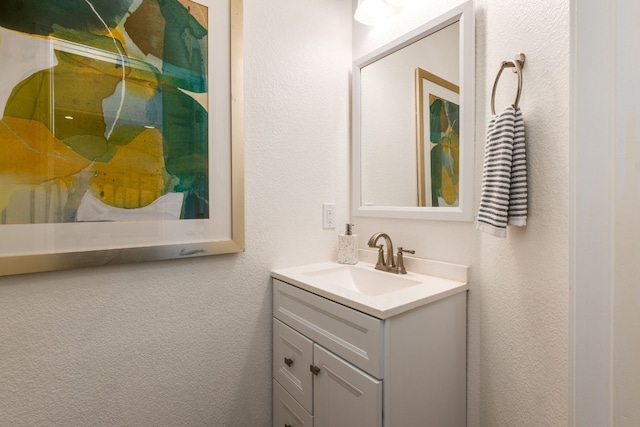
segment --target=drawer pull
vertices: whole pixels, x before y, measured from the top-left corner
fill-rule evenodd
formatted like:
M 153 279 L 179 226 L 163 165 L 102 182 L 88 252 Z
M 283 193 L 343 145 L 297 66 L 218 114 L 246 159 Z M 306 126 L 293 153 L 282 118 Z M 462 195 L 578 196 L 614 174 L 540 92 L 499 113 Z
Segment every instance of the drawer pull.
M 284 363 L 289 367 L 291 367 L 293 363 L 293 360 L 289 358 L 285 357 L 284 359 Z
M 290 424 L 285 424 L 284 427 L 292 427 L 292 425 Z
M 319 367 L 312 365 L 310 365 L 310 371 L 316 376 L 318 375 L 321 369 Z

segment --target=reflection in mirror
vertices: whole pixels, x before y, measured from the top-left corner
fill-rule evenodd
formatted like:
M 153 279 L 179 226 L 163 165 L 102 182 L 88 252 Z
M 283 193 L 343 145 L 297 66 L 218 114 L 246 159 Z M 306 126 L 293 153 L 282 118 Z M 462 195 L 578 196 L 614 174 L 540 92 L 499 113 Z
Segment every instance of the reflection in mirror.
M 473 128 L 473 6 L 470 0 L 354 63 L 354 105 L 353 174 L 354 214 L 360 216 L 461 220 L 472 220 Z
M 420 68 L 416 68 L 416 109 L 417 163 L 418 177 L 417 181 L 418 193 L 418 206 L 447 207 L 458 207 L 459 201 L 459 86 Z

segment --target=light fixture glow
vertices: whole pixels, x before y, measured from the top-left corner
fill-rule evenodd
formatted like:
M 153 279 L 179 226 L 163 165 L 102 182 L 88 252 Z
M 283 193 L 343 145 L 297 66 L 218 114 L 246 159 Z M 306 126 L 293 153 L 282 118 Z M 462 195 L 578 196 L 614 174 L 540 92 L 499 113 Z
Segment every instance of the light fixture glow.
M 387 3 L 393 6 L 400 7 L 404 7 L 408 2 L 408 0 L 385 0 L 386 2 Z
M 357 21 L 365 25 L 374 25 L 389 17 L 394 12 L 384 0 L 360 0 L 354 16 Z

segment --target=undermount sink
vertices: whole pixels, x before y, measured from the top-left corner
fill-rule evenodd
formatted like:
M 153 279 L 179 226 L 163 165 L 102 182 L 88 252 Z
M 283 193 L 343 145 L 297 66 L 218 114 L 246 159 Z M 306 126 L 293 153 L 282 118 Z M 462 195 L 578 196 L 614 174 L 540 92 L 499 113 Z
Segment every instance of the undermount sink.
M 376 296 L 397 291 L 420 284 L 422 282 L 405 277 L 372 269 L 366 269 L 354 266 L 346 265 L 333 268 L 326 268 L 304 272 L 311 280 L 320 281 L 368 296 Z

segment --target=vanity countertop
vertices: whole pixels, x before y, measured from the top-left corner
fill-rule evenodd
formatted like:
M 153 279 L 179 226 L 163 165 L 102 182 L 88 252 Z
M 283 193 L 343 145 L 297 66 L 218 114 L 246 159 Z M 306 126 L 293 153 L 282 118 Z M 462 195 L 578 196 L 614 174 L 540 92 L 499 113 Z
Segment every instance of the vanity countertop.
M 371 257 L 368 251 L 361 251 L 360 258 L 365 260 L 355 265 L 339 264 L 335 262 L 327 262 L 274 270 L 271 274 L 272 277 L 325 298 L 352 308 L 380 319 L 386 319 L 391 317 L 469 289 L 468 278 L 468 267 L 405 256 L 405 264 L 410 271 L 406 274 L 401 275 L 375 270 L 373 263 L 367 262 Z

